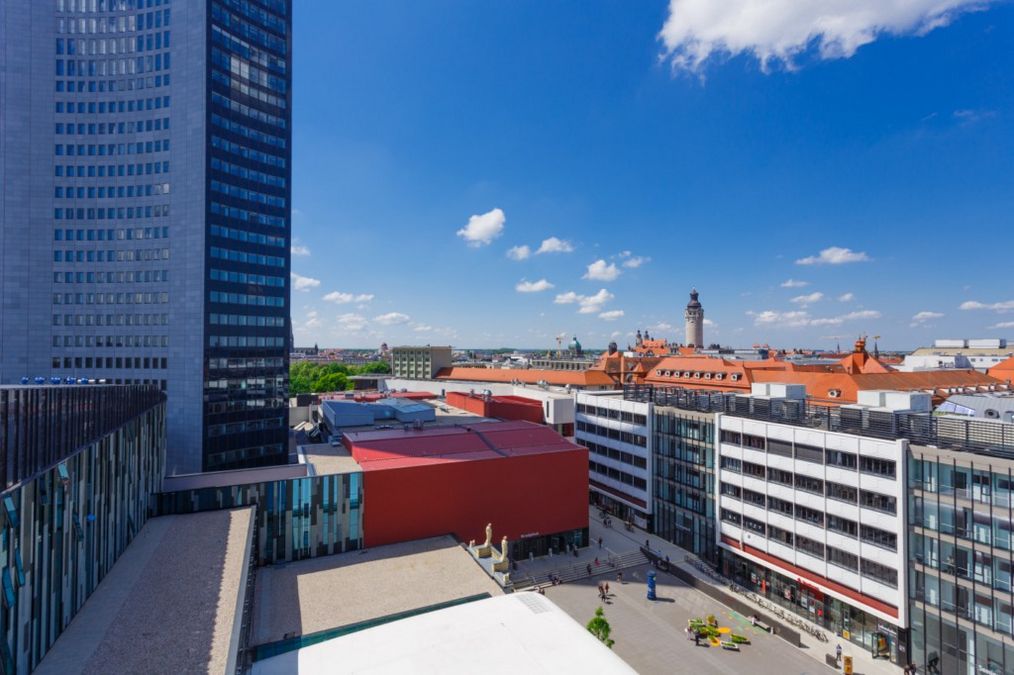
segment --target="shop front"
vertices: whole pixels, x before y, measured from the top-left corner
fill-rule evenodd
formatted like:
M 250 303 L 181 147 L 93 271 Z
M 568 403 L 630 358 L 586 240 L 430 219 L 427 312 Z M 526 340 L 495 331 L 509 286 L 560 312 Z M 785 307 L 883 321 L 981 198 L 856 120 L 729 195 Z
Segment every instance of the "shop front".
M 899 665 L 907 665 L 907 631 L 894 626 L 863 610 L 824 593 L 817 586 L 802 578 L 783 575 L 768 568 L 724 551 L 721 568 L 724 574 L 738 583 L 778 605 L 864 649 L 876 658 L 883 658 Z

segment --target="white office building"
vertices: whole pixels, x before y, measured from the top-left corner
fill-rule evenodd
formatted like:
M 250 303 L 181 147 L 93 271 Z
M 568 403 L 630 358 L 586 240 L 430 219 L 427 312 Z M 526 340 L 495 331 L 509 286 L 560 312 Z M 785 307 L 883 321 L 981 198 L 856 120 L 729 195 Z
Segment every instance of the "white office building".
M 726 573 L 785 606 L 867 646 L 889 651 L 908 626 L 906 591 L 907 568 L 905 462 L 908 440 L 886 440 L 718 413 L 719 458 L 715 485 L 718 526 L 716 533 Z M 840 413 L 862 420 L 865 411 L 928 411 L 929 395 L 868 390 L 860 393 L 858 405 L 841 407 Z M 802 405 L 806 393 L 801 385 L 754 385 L 750 406 Z
M 652 489 L 651 445 L 652 429 L 652 404 L 625 400 L 621 392 L 576 392 L 576 442 L 589 449 L 589 488 L 593 501 L 622 521 L 630 520 L 640 527 L 648 529 L 651 519 Z

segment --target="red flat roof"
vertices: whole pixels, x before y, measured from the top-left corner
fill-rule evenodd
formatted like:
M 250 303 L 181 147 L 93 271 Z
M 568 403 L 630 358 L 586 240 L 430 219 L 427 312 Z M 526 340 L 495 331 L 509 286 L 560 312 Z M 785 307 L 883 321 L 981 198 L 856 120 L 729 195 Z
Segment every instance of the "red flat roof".
M 551 428 L 525 421 L 483 422 L 465 426 L 457 425 L 406 431 L 402 429 L 345 432 L 344 441 L 356 461 L 367 471 L 454 462 L 484 460 L 558 452 L 583 451 L 583 448 L 565 439 Z

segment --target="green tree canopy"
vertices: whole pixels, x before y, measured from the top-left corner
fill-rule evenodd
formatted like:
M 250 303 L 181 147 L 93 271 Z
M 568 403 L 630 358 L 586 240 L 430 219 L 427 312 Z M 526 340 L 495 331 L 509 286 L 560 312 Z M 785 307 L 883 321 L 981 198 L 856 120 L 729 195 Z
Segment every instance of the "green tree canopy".
M 588 623 L 586 627 L 589 632 L 611 649 L 615 641 L 610 639 L 611 627 L 605 617 L 603 608 L 600 606 L 595 610 L 595 615 Z

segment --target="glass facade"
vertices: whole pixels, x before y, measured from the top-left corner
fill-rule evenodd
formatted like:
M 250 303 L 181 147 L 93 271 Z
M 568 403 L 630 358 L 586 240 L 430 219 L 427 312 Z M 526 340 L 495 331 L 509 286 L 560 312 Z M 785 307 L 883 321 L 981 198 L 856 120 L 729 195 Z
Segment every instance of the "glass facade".
M 909 463 L 910 565 L 909 597 L 913 659 L 925 672 L 948 673 L 1014 673 L 1014 595 L 1011 582 L 1014 563 L 1014 513 L 1012 461 L 1003 458 L 962 453 L 949 455 L 934 449 L 912 446 Z
M 4 673 L 27 673 L 34 669 L 146 522 L 163 477 L 166 440 L 165 398 L 156 387 L 83 386 L 79 387 L 0 387 L 0 450 L 7 472 L 0 500 L 0 579 L 3 589 L 0 617 L 0 660 Z
M 256 565 L 267 565 L 356 550 L 363 547 L 362 517 L 363 503 L 363 483 L 361 472 L 346 473 L 265 481 L 247 484 L 196 488 L 158 494 L 158 515 L 193 513 L 201 511 L 256 505 L 256 536 L 258 551 Z
M 699 556 L 714 563 L 718 560 L 715 530 L 714 484 L 715 476 L 715 434 L 714 415 L 655 406 L 654 415 L 653 449 L 654 511 L 654 533 Z
M 169 437 L 168 472 L 174 474 L 286 462 L 288 380 L 291 177 L 291 0 L 42 0 L 6 4 L 0 18 L 0 67 L 7 75 L 0 107 L 0 154 L 14 171 L 1 172 L 0 197 L 6 216 L 0 223 L 0 309 L 9 320 L 0 325 L 0 384 L 36 376 L 99 380 L 117 384 L 154 384 L 168 393 Z
M 208 43 L 207 114 L 206 257 L 204 420 L 204 471 L 282 463 L 287 460 L 288 370 L 291 161 L 291 0 L 208 0 Z

